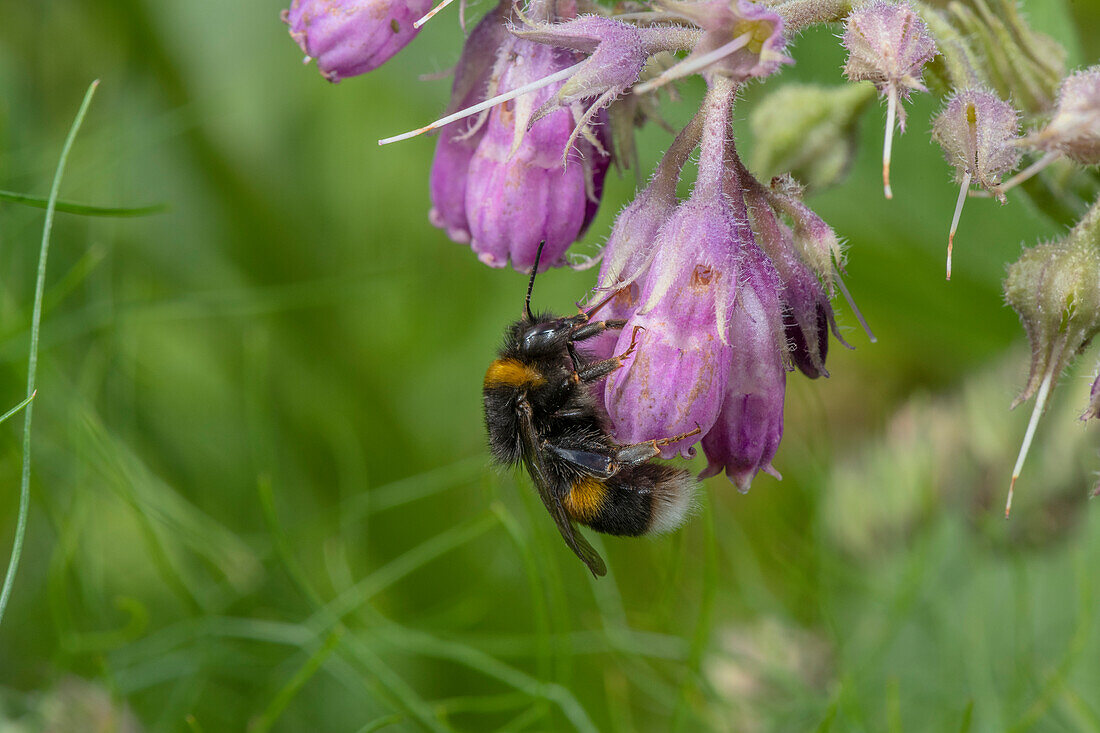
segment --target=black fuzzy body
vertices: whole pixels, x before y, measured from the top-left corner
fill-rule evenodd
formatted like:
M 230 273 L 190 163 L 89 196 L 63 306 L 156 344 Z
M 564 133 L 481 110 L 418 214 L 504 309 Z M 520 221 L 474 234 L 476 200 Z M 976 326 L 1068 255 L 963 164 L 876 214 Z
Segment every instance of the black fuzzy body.
M 593 386 L 622 363 L 617 359 L 592 362 L 573 343 L 608 328 L 603 323 L 591 324 L 585 314 L 567 318 L 541 314 L 514 322 L 506 332 L 504 342 L 487 373 L 482 394 L 490 451 L 496 461 L 509 465 L 523 463 L 567 543 L 598 576 L 604 564 L 571 524 L 574 520 L 606 534 L 634 536 L 673 528 L 686 512 L 695 484 L 687 472 L 669 465 L 647 462 L 646 444 L 639 450 L 616 443 L 610 434 L 607 415 L 593 393 Z

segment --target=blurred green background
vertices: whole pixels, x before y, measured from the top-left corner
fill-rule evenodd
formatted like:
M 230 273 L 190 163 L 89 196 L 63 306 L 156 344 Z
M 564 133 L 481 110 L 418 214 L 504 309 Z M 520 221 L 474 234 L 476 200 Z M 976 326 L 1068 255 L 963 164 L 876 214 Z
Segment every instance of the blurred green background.
M 430 121 L 445 106 L 449 82 L 416 79 L 452 66 L 462 40 L 453 9 L 435 19 L 409 48 L 377 72 L 333 86 L 323 81 L 285 34 L 275 2 L 0 1 L 0 188 L 45 196 L 65 133 L 88 82 L 102 79 L 61 188 L 63 199 L 103 205 L 169 204 L 166 213 L 130 220 L 57 215 L 48 274 L 33 440 L 32 506 L 23 563 L 0 634 L 0 730 L 321 730 L 1100 731 L 1100 614 L 1097 609 L 1100 515 L 1086 497 L 1099 462 L 1095 427 L 1080 424 L 1095 352 L 1062 379 L 1022 477 L 1012 521 L 1002 520 L 1003 493 L 1028 415 L 1007 409 L 1027 370 L 1027 351 L 1016 316 L 1002 304 L 999 279 L 1021 246 L 1064 231 L 1015 193 L 1007 206 L 974 198 L 963 213 L 951 283 L 942 280 L 945 236 L 957 190 L 927 128 L 935 100 L 917 96 L 907 133 L 895 142 L 893 202 L 882 199 L 879 159 L 884 111 L 876 102 L 863 117 L 860 151 L 848 180 L 810 202 L 850 243 L 848 284 L 880 340 L 871 346 L 844 305 L 837 308 L 855 352 L 833 346 L 828 381 L 791 377 L 778 482 L 762 474 L 744 497 L 723 477 L 706 481 L 701 512 L 677 535 L 650 540 L 595 539 L 611 570 L 596 582 L 561 542 L 525 478 L 487 466 L 480 403 L 480 381 L 505 324 L 520 314 L 525 277 L 484 267 L 427 223 L 430 139 L 377 148 L 375 140 Z M 22 399 L 42 211 L 0 202 L 0 408 Z M 830 28 L 796 39 L 796 65 L 748 94 L 738 111 L 741 148 L 752 156 L 747 113 L 763 94 L 790 80 L 839 84 L 843 55 Z M 1097 59 L 1096 3 L 1029 2 L 1033 23 L 1068 45 L 1071 67 Z M 0 425 L 0 546 L 6 559 L 17 517 L 22 417 Z M 593 272 L 554 271 L 538 280 L 537 305 L 566 310 L 592 286 Z M 611 175 L 600 215 L 579 252 L 592 252 L 635 187 L 633 177 Z M 654 125 L 639 138 L 646 172 L 670 137 Z M 666 116 L 685 121 L 700 90 L 689 84 Z

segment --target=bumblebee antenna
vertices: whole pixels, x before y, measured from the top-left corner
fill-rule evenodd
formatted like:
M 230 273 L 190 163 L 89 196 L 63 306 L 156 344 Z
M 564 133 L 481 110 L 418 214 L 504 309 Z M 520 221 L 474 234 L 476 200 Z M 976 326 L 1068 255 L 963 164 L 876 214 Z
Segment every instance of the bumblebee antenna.
M 542 240 L 538 246 L 536 253 L 535 262 L 530 277 L 527 290 L 525 302 L 525 309 L 528 320 L 532 322 L 535 320 L 530 308 L 530 304 L 535 277 L 538 271 L 541 255 L 547 240 Z

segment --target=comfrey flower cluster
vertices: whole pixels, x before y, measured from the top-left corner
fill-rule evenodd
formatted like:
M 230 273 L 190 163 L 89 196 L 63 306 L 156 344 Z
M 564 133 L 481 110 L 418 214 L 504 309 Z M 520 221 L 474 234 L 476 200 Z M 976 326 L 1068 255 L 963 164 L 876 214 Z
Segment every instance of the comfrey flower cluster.
M 604 400 L 616 440 L 629 444 L 688 433 L 694 436 L 663 448 L 664 456 L 690 455 L 699 440 L 709 461 L 704 476 L 724 472 L 743 491 L 761 469 L 770 473 L 782 434 L 786 378 L 795 369 L 810 378 L 825 376 L 830 332 L 840 341 L 832 305 L 835 289 L 845 295 L 839 237 L 804 203 L 803 183 L 816 187 L 838 183 L 854 152 L 854 123 L 873 93 L 852 85 L 790 87 L 760 104 L 778 125 L 753 123 L 756 144 L 771 161 L 787 161 L 803 182 L 779 169 L 760 181 L 740 159 L 730 120 L 740 87 L 772 75 L 789 62 L 787 39 L 814 24 L 840 23 L 848 57 L 843 74 L 854 84 L 868 81 L 886 102 L 886 128 L 882 150 L 884 195 L 891 200 L 890 164 L 894 127 L 905 130 L 909 97 L 934 90 L 945 100 L 931 127 L 960 187 L 948 237 L 947 278 L 962 207 L 968 195 L 994 196 L 1004 203 L 1007 191 L 1054 166 L 1038 205 L 1059 221 L 1081 214 L 1079 194 L 1098 182 L 1089 167 L 1100 163 L 1100 66 L 1065 76 L 1059 46 L 1026 25 L 1013 0 L 983 0 L 978 11 L 956 2 L 949 15 L 918 2 L 803 0 L 656 0 L 648 6 L 601 6 L 590 0 L 531 0 L 524 6 L 503 0 L 470 30 L 454 72 L 450 103 L 442 119 L 379 144 L 436 132 L 436 151 L 430 176 L 431 223 L 490 266 L 530 271 L 541 242 L 543 267 L 569 265 L 568 248 L 585 234 L 598 207 L 608 166 L 636 166 L 634 129 L 657 116 L 658 90 L 691 75 L 703 76 L 708 90 L 695 117 L 675 137 L 643 189 L 619 214 L 599 257 L 600 271 L 589 301 L 605 303 L 600 317 L 626 322 L 626 327 L 593 340 L 600 356 L 626 352 L 637 334 L 633 355 L 603 384 Z M 1065 239 L 1029 250 L 1009 271 L 1005 292 L 1033 343 L 1032 373 L 1021 399 L 1039 396 L 1016 470 L 1017 476 L 1049 389 L 1100 326 L 1100 203 L 1093 205 Z M 330 82 L 372 70 L 398 52 L 449 0 L 430 10 L 425 0 L 295 0 L 284 16 L 294 39 Z M 688 198 L 676 193 L 686 162 L 698 149 L 698 172 Z M 1083 417 L 1100 415 L 1100 378 Z M 1029 156 L 1034 158 L 1022 172 L 1006 179 Z

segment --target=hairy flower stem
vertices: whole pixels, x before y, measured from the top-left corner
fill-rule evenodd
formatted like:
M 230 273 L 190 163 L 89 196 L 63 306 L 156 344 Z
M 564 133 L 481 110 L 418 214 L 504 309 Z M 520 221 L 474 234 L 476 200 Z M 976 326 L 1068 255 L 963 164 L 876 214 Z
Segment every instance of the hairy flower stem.
M 726 174 L 725 160 L 727 151 L 731 143 L 730 120 L 737 85 L 730 78 L 716 74 L 710 80 L 710 85 L 703 106 L 704 115 L 701 134 L 699 168 L 694 192 L 699 195 L 719 197 Z
M 962 210 L 965 201 L 971 180 L 971 173 L 965 172 L 962 179 L 960 190 L 957 200 L 949 232 L 946 263 L 946 279 L 951 280 L 952 264 L 953 242 L 956 233 Z
M 1033 439 L 1039 419 L 1043 412 L 1053 377 L 1053 370 L 1048 370 L 1039 388 L 1034 408 L 1014 467 L 1006 502 L 1005 519 L 1009 518 L 1013 500 L 1015 484 L 1021 472 Z
M 516 98 L 528 93 L 536 91 L 557 82 L 570 77 L 577 69 L 586 62 L 582 61 L 552 74 L 502 94 L 487 99 L 482 102 L 435 121 L 424 127 L 377 141 L 380 146 L 409 139 L 434 130 Z
M 892 199 L 893 195 L 889 179 L 892 142 L 894 132 L 897 101 L 897 89 L 891 84 L 889 88 L 886 124 L 883 152 L 883 174 L 884 194 L 886 199 Z

